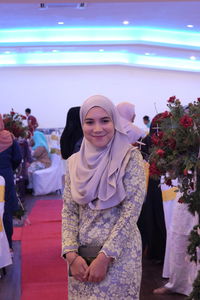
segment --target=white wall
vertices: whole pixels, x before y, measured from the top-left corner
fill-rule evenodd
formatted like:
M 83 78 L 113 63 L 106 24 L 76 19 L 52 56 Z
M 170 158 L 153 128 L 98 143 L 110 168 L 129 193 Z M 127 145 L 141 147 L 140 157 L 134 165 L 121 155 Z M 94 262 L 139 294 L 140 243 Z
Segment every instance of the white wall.
M 1 93 L 0 108 L 0 113 L 8 113 L 12 107 L 16 112 L 24 114 L 25 108 L 30 107 L 33 114 L 37 117 L 40 127 L 64 127 L 66 118 L 67 110 L 72 106 L 80 105 L 88 97 L 95 94 L 102 94 L 110 98 L 114 103 L 118 103 L 122 101 L 129 101 L 135 104 L 137 117 L 136 116 L 135 124 L 144 128 L 142 117 L 146 114 L 152 118 L 156 113 L 154 105 L 155 102 L 158 112 L 167 110 L 166 101 L 170 96 L 175 95 L 185 104 L 200 97 L 200 73 L 194 73 L 147 69 L 130 67 L 116 66 L 85 66 L 83 67 L 35 67 L 13 68 L 0 68 L 0 89 Z

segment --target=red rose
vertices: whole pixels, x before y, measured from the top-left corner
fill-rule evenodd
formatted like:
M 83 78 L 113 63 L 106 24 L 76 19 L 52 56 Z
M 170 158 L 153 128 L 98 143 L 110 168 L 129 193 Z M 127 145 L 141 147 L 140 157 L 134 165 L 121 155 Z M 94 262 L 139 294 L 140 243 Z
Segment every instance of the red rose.
M 159 141 L 159 137 L 155 134 L 153 134 L 151 138 L 151 142 L 152 141 L 154 145 L 158 145 L 160 140 Z
M 149 170 L 150 176 L 155 175 L 161 175 L 161 173 L 157 166 L 155 162 L 152 162 L 154 163 L 150 164 Z
M 193 119 L 187 115 L 185 115 L 182 117 L 181 118 L 179 122 L 183 127 L 187 128 L 193 126 Z
M 153 127 L 157 127 L 159 125 L 162 120 L 162 113 L 160 113 L 156 115 L 152 120 L 151 124 Z
M 166 140 L 165 141 L 164 145 L 168 147 L 169 147 L 169 148 L 174 150 L 176 146 L 176 140 L 172 138 Z
M 163 114 L 162 112 L 162 118 L 167 118 L 171 116 L 171 113 L 167 111 L 166 110 Z
M 163 131 L 159 131 L 161 132 L 157 132 L 159 133 L 157 134 L 160 140 L 163 138 L 164 134 L 164 132 Z
M 188 170 L 186 168 L 183 170 L 183 173 L 186 177 L 188 174 Z
M 184 203 L 184 198 L 182 197 L 180 197 L 178 201 L 180 203 Z
M 154 145 L 158 145 L 162 146 L 163 144 L 162 139 L 164 135 L 165 134 L 161 131 L 157 133 L 154 133 L 151 138 L 151 140 Z
M 196 99 L 198 100 L 196 101 L 200 102 L 200 97 Z
M 165 153 L 165 151 L 161 149 L 159 149 L 155 152 L 161 157 L 163 157 Z
M 171 96 L 168 100 L 169 103 L 174 103 L 176 99 L 176 96 Z
M 166 179 L 165 182 L 166 185 L 171 186 L 172 186 L 172 182 L 171 179 Z
M 168 144 L 171 149 L 175 149 L 176 145 L 176 140 L 172 138 L 168 140 L 168 143 L 170 144 Z

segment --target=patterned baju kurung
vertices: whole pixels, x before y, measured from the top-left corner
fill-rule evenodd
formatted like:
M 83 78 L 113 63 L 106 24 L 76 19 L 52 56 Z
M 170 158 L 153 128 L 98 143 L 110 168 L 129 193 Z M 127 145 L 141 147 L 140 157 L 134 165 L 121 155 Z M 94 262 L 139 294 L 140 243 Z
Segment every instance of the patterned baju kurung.
M 138 300 L 139 296 L 141 277 L 141 259 L 142 255 L 141 238 L 136 223 L 138 219 L 145 194 L 145 184 L 144 165 L 141 155 L 137 150 L 133 150 L 129 161 L 127 165 L 123 181 L 126 193 L 126 198 L 117 206 L 103 210 L 94 210 L 90 209 L 89 205 L 79 205 L 71 198 L 69 174 L 66 175 L 66 183 L 64 195 L 64 202 L 62 214 L 63 218 L 63 228 L 62 237 L 63 241 L 62 250 L 63 254 L 73 250 L 77 252 L 79 245 L 101 246 L 106 256 L 115 258 L 109 265 L 108 271 L 104 280 L 99 283 L 84 282 L 80 282 L 69 276 L 68 289 L 68 300 Z

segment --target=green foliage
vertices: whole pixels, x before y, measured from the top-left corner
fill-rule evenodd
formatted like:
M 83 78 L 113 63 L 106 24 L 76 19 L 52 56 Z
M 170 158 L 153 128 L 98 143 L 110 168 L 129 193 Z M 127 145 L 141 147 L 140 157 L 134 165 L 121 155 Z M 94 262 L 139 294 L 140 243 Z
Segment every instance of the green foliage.
M 150 158 L 150 176 L 157 178 L 163 175 L 166 183 L 170 185 L 171 179 L 179 178 L 179 188 L 183 195 L 181 201 L 189 204 L 189 209 L 191 213 L 200 212 L 200 200 L 199 202 L 200 188 L 199 184 L 200 164 L 200 98 L 184 107 L 178 99 L 174 96 L 169 98 L 167 106 L 170 110 L 158 115 L 158 116 L 154 121 L 153 127 L 158 129 L 157 130 L 152 137 L 153 146 L 152 146 Z
M 195 225 L 190 235 L 189 240 L 190 243 L 188 247 L 188 253 L 190 256 L 190 260 L 193 261 L 197 262 L 197 249 L 200 249 L 200 233 L 199 235 L 200 229 L 200 225 Z
M 162 175 L 164 178 L 166 184 L 170 186 L 173 179 L 178 179 L 179 184 L 178 188 L 182 195 L 178 202 L 187 203 L 189 211 L 193 214 L 197 214 L 200 219 L 200 98 L 184 107 L 178 99 L 174 96 L 169 98 L 167 106 L 168 106 L 169 110 L 157 116 L 153 121 L 154 122 L 153 126 L 156 131 L 152 138 L 153 145 L 151 150 L 150 159 L 150 176 L 157 179 Z M 200 223 L 191 230 L 189 240 L 188 252 L 191 260 L 197 263 L 200 263 L 197 253 L 200 249 Z M 193 290 L 188 299 L 193 300 L 200 300 L 200 270 L 193 284 Z
M 200 300 L 200 272 L 199 270 L 197 277 L 194 282 L 193 285 L 193 290 L 189 296 L 188 298 L 187 296 L 187 300 Z

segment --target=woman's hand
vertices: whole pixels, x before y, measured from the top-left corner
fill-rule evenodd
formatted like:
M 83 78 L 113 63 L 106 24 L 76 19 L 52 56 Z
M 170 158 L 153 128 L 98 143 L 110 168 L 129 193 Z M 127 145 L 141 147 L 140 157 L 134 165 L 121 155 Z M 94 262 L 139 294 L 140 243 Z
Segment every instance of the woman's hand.
M 80 256 L 78 256 L 70 267 L 72 275 L 75 279 L 81 282 L 83 282 L 87 281 L 85 277 L 85 275 L 88 269 L 88 266 L 85 260 Z
M 93 261 L 88 268 L 84 277 L 84 279 L 85 279 L 90 282 L 101 282 L 105 277 L 107 273 L 108 267 L 111 260 L 111 258 L 105 257 L 107 256 L 103 253 L 100 253 L 97 257 L 97 258 L 93 260 Z
M 72 276 L 77 280 L 81 282 L 82 282 L 86 281 L 85 276 L 86 272 L 88 268 L 88 266 L 85 260 L 80 256 L 78 256 L 78 254 L 74 252 L 69 252 L 66 256 L 66 258 L 69 264 Z

